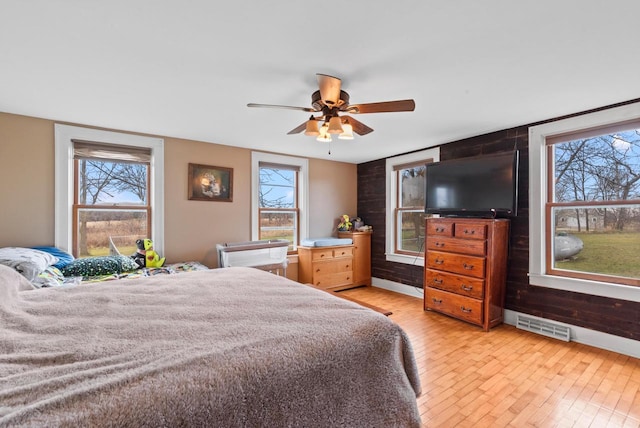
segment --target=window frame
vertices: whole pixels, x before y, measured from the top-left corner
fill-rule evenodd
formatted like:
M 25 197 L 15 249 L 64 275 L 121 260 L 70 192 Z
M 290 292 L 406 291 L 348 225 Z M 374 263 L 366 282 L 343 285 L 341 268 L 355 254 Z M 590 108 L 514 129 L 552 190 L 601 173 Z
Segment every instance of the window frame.
M 300 242 L 308 237 L 309 230 L 308 195 L 309 182 L 308 177 L 308 159 L 283 155 L 279 155 L 261 152 L 252 152 L 252 158 L 251 213 L 251 240 L 259 240 L 260 231 L 259 224 L 260 213 L 259 200 L 260 172 L 260 164 L 262 163 L 287 166 L 298 170 L 297 177 L 297 192 L 296 199 L 298 215 L 298 223 L 296 232 L 297 242 L 294 242 L 292 254 L 296 252 Z
M 153 212 L 150 202 L 150 198 L 147 196 L 145 204 L 134 205 L 124 204 L 84 204 L 80 203 L 80 187 L 79 183 L 80 175 L 80 162 L 88 160 L 114 162 L 118 160 L 107 160 L 98 158 L 84 157 L 81 159 L 74 159 L 74 172 L 74 192 L 72 212 L 72 254 L 77 257 L 79 256 L 75 253 L 79 251 L 79 242 L 80 234 L 73 231 L 78 231 L 80 226 L 79 223 L 80 212 L 83 210 L 90 210 L 106 212 L 127 210 L 144 211 L 146 214 L 146 230 L 150 233 L 145 236 L 150 236 L 150 234 L 153 222 L 151 217 Z M 146 165 L 146 184 L 147 195 L 151 195 L 151 174 L 150 161 L 144 162 L 132 162 L 139 164 Z
M 424 266 L 424 252 L 420 253 L 409 253 L 405 251 L 398 251 L 396 246 L 397 238 L 397 215 L 399 208 L 399 194 L 398 172 L 396 169 L 400 166 L 405 165 L 410 166 L 422 162 L 426 163 L 431 162 L 439 162 L 440 158 L 440 148 L 437 147 L 386 159 L 386 175 L 387 179 L 386 192 L 386 214 L 385 218 L 386 228 L 385 257 L 387 261 L 415 265 L 420 266 Z
M 409 168 L 413 168 L 424 165 L 428 160 L 419 160 L 421 161 L 411 163 L 407 165 L 398 165 L 394 166 L 396 191 L 396 206 L 393 215 L 395 224 L 394 229 L 396 232 L 394 242 L 394 253 L 402 255 L 407 255 L 413 257 L 424 257 L 424 247 L 421 252 L 419 251 L 412 251 L 401 249 L 400 246 L 402 239 L 400 235 L 402 230 L 401 225 L 402 223 L 400 219 L 402 213 L 422 212 L 424 214 L 425 206 L 417 207 L 405 207 L 402 203 L 402 185 L 401 172 Z
M 640 287 L 609 282 L 602 280 L 562 276 L 549 274 L 547 254 L 551 247 L 547 240 L 546 229 L 551 211 L 547 209 L 547 198 L 551 182 L 548 165 L 550 161 L 549 142 L 563 135 L 586 132 L 592 129 L 609 127 L 631 121 L 640 120 L 640 103 L 634 103 L 534 126 L 529 128 L 529 281 L 531 285 L 567 291 L 640 302 Z
M 151 149 L 150 174 L 151 179 L 149 183 L 151 190 L 149 194 L 149 204 L 151 208 L 151 235 L 156 251 L 162 254 L 164 250 L 164 140 L 160 138 L 143 136 L 68 125 L 54 124 L 55 138 L 55 182 L 54 186 L 55 194 L 54 221 L 55 227 L 54 238 L 55 246 L 70 252 L 73 248 L 73 215 L 75 179 L 74 174 L 74 140 L 82 140 L 118 146 L 130 146 Z

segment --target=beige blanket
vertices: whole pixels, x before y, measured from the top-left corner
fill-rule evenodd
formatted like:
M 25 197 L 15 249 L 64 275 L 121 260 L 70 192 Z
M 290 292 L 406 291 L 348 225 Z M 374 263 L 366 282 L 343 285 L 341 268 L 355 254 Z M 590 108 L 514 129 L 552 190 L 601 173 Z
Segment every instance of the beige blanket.
M 362 426 L 371 427 L 420 426 L 415 397 L 420 391 L 418 375 L 410 344 L 403 330 L 384 316 L 356 304 L 257 269 L 231 268 L 51 289 L 33 290 L 25 279 L 11 269 L 0 265 L 0 426 L 236 427 L 309 427 Z

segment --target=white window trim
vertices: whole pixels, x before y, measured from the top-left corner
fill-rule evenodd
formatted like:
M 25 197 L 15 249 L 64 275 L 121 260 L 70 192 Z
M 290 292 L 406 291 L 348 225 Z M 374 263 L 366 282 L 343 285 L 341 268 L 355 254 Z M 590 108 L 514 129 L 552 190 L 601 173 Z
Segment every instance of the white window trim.
M 534 126 L 529 129 L 529 283 L 533 285 L 568 291 L 632 301 L 640 302 L 640 287 L 636 287 L 612 283 L 554 276 L 545 274 L 546 269 L 545 250 L 546 246 L 545 225 L 545 209 L 547 182 L 547 160 L 546 139 L 555 136 L 591 128 L 609 125 L 625 121 L 640 119 L 640 103 L 636 103 Z
M 397 198 L 397 175 L 394 170 L 395 166 L 404 164 L 408 164 L 426 159 L 431 159 L 435 162 L 439 162 L 440 158 L 440 148 L 438 147 L 386 159 L 386 175 L 387 179 L 386 194 L 386 232 L 385 255 L 387 261 L 415 265 L 420 266 L 424 266 L 424 258 L 419 256 L 395 253 L 395 242 L 394 215 Z
M 252 174 L 251 197 L 252 204 L 251 213 L 251 232 L 252 240 L 258 240 L 259 234 L 259 208 L 258 203 L 260 182 L 259 166 L 260 162 L 295 166 L 299 168 L 298 179 L 299 237 L 300 241 L 307 238 L 309 233 L 309 198 L 308 159 L 260 152 L 252 152 Z M 298 243 L 293 247 L 297 247 Z
M 151 166 L 151 186 L 150 203 L 152 211 L 152 235 L 154 243 L 154 249 L 161 254 L 165 254 L 164 247 L 164 140 L 160 138 L 149 137 L 109 131 L 58 124 L 55 124 L 55 230 L 54 238 L 56 246 L 66 251 L 71 251 L 72 245 L 72 209 L 74 196 L 73 153 L 73 140 L 77 139 L 88 141 L 147 148 L 151 150 L 152 157 Z

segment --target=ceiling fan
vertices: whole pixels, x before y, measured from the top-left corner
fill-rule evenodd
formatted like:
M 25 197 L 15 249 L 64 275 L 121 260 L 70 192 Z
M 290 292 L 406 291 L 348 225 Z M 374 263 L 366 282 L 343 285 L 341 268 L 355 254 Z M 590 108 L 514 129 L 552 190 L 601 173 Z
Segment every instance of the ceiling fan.
M 288 134 L 295 134 L 305 131 L 305 135 L 316 136 L 319 141 L 331 141 L 331 134 L 338 134 L 340 139 L 353 139 L 353 132 L 359 135 L 366 135 L 374 130 L 359 121 L 345 114 L 356 114 L 413 111 L 416 107 L 413 99 L 380 102 L 361 104 L 349 104 L 349 94 L 341 89 L 341 79 L 331 76 L 318 73 L 317 78 L 319 89 L 311 95 L 312 107 L 302 107 L 279 105 L 248 103 L 247 107 L 275 108 L 299 110 L 312 113 L 310 119 L 288 132 Z M 324 121 L 320 126 L 319 121 Z M 314 117 L 315 113 L 321 113 Z

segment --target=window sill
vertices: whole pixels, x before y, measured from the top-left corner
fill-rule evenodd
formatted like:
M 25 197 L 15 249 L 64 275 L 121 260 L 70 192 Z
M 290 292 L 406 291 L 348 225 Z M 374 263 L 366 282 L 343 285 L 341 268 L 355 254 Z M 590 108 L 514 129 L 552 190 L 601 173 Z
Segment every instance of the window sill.
M 391 253 L 386 253 L 386 260 L 391 262 L 408 264 L 413 265 L 420 266 L 424 266 L 424 256 L 414 256 L 397 254 Z
M 531 285 L 585 294 L 612 298 L 636 302 L 640 302 L 640 287 L 629 286 L 617 284 L 568 278 L 547 275 L 533 274 L 529 274 L 529 282 Z

